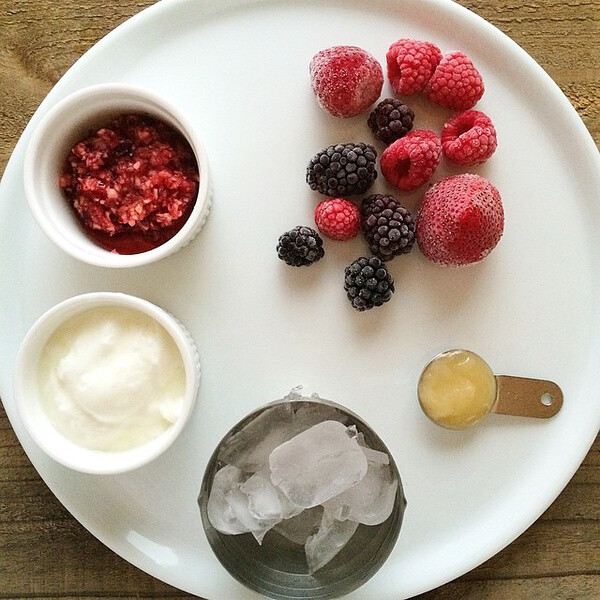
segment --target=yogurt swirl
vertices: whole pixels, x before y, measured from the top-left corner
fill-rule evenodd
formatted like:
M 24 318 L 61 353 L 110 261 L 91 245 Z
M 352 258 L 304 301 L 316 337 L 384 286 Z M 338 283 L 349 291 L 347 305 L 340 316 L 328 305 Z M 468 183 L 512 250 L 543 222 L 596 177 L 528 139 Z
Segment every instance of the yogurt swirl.
M 185 375 L 182 357 L 175 343 L 162 326 L 149 316 L 137 310 L 118 306 L 108 306 L 91 309 L 76 316 L 60 326 L 52 335 L 44 346 L 40 362 L 39 383 L 43 406 L 56 428 L 72 441 L 87 448 L 104 451 L 119 451 L 134 448 L 151 440 L 170 427 L 180 414 L 185 387 Z

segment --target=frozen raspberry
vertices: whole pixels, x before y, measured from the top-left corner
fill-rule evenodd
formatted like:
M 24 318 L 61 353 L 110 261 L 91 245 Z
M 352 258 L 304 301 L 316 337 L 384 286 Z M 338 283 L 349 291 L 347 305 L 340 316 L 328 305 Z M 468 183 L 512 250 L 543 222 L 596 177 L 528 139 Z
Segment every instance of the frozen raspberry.
M 444 55 L 424 89 L 424 94 L 431 100 L 441 106 L 455 110 L 466 110 L 471 108 L 477 103 L 484 93 L 484 85 L 482 77 L 468 57 L 463 52 L 452 52 Z
M 442 150 L 445 156 L 454 163 L 464 166 L 470 166 L 483 163 L 493 154 L 497 146 L 496 131 L 490 118 L 481 111 L 469 110 L 457 114 L 446 122 L 441 133 Z
M 334 116 L 339 117 L 352 117 L 365 111 L 377 100 L 381 92 L 383 84 L 383 72 L 380 64 L 373 56 L 360 48 L 352 46 L 335 46 L 318 52 L 312 59 L 309 66 L 309 71 L 313 90 L 321 107 Z
M 381 157 L 380 164 L 382 173 L 387 181 L 392 185 L 403 191 L 408 191 L 418 188 L 429 180 L 439 164 L 441 155 L 441 141 L 433 131 L 425 130 L 414 130 L 392 144 L 385 149 Z
M 186 140 L 168 124 L 151 117 L 134 113 L 119 115 L 105 125 L 74 145 L 69 152 L 59 183 L 71 205 L 86 228 L 113 236 L 117 234 L 141 234 L 150 242 L 155 232 L 173 226 L 193 203 L 197 194 L 199 173 L 194 154 Z
M 388 78 L 392 87 L 397 94 L 408 95 L 421 91 L 429 80 L 442 57 L 440 49 L 433 43 L 409 39 L 401 39 L 390 46 L 386 56 Z
M 317 206 L 315 212 L 315 221 L 319 231 L 331 239 L 343 241 L 353 238 L 357 235 L 360 227 L 360 210 L 351 202 L 341 198 L 334 198 L 322 201 Z
M 497 244 L 503 234 L 504 222 L 504 212 L 499 192 L 489 181 L 475 174 L 460 174 L 440 180 L 425 193 L 417 218 L 416 237 L 420 250 L 429 260 L 442 265 L 457 266 L 478 262 L 488 255 Z

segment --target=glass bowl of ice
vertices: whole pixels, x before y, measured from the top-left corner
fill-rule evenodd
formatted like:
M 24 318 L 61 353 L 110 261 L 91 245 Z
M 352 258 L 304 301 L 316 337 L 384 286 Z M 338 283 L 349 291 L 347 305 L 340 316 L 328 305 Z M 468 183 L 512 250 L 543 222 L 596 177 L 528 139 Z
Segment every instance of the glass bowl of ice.
M 306 397 L 294 389 L 288 396 L 254 411 L 231 429 L 220 442 L 207 465 L 198 499 L 204 530 L 214 554 L 231 575 L 250 589 L 277 600 L 337 598 L 351 592 L 369 580 L 384 563 L 394 547 L 401 527 L 406 501 L 397 467 L 388 449 L 374 431 L 357 415 L 340 405 L 316 396 Z

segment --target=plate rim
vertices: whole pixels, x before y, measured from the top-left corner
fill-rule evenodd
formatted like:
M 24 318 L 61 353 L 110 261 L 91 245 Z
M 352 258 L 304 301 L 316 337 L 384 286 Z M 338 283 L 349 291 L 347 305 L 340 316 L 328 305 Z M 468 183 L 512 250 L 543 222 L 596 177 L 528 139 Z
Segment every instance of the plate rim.
M 452 0 L 427 0 L 434 10 L 454 11 L 463 18 L 471 20 L 480 27 L 484 27 L 489 35 L 495 36 L 496 40 L 509 47 L 546 86 L 553 90 L 552 101 L 560 101 L 569 116 L 569 122 L 575 129 L 573 136 L 581 146 L 581 150 L 588 163 L 590 173 L 600 187 L 600 155 L 594 142 L 581 117 L 557 84 L 527 52 L 498 28 L 467 8 L 456 3 Z M 79 71 L 85 69 L 86 63 L 100 53 L 115 40 L 127 34 L 128 30 L 140 27 L 145 21 L 160 18 L 161 14 L 195 2 L 193 0 L 163 0 L 137 13 L 113 29 L 90 48 L 72 65 L 39 105 L 20 137 L 6 166 L 5 173 L 0 184 L 0 199 L 9 172 L 14 170 L 14 164 L 22 157 L 29 134 L 37 121 L 61 95 L 67 95 L 62 90 L 70 79 L 76 77 Z M 512 530 L 501 547 L 497 547 L 488 555 L 479 558 L 467 571 L 459 567 L 456 573 L 440 577 L 438 581 L 428 582 L 419 594 L 444 584 L 471 570 L 502 550 L 532 525 L 564 489 L 589 451 L 600 430 L 600 409 L 597 428 L 591 427 L 581 446 L 580 459 L 575 468 L 570 474 L 565 474 L 564 481 L 548 501 L 516 534 Z M 19 421 L 9 399 L 12 393 L 10 388 L 3 393 L 3 403 L 9 420 L 24 450 L 41 477 L 61 503 L 85 528 L 120 557 L 153 576 L 179 588 L 179 584 L 155 574 L 139 561 L 126 558 L 116 545 L 104 539 L 102 532 L 84 517 L 75 513 L 69 506 L 69 502 L 55 491 L 38 469 L 37 461 L 32 458 L 23 437 L 14 423 Z M 226 0 L 225 7 L 244 7 L 264 4 L 272 0 Z M 378 4 L 393 6 L 402 0 L 378 0 Z M 410 4 L 415 4 L 423 0 L 406 0 Z M 205 5 L 211 0 L 204 0 Z

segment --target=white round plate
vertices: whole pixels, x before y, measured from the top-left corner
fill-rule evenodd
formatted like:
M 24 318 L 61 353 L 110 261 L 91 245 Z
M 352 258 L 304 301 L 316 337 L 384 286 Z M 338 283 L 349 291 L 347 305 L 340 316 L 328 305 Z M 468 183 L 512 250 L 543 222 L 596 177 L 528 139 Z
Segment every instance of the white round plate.
M 470 570 L 512 541 L 547 508 L 573 475 L 590 446 L 600 426 L 600 374 L 599 163 L 597 150 L 573 108 L 542 69 L 513 42 L 480 18 L 448 0 L 279 2 L 178 0 L 156 4 L 112 32 L 76 63 L 42 103 L 15 149 L 0 189 L 1 396 L 12 424 L 29 457 L 54 493 L 84 526 L 126 560 L 174 586 L 212 600 L 238 600 L 256 597 L 231 578 L 213 556 L 203 533 L 196 498 L 207 459 L 223 434 L 244 415 L 300 384 L 357 412 L 377 431 L 398 462 L 408 500 L 404 526 L 392 555 L 373 579 L 349 597 L 357 599 L 400 600 L 436 587 Z M 361 45 L 383 62 L 388 46 L 400 36 L 435 41 L 444 52 L 459 49 L 467 53 L 483 74 L 487 91 L 477 107 L 494 118 L 500 147 L 488 163 L 476 170 L 500 189 L 506 210 L 506 231 L 498 247 L 482 264 L 451 270 L 429 264 L 417 250 L 390 263 L 398 291 L 387 305 L 362 314 L 352 310 L 342 288 L 344 266 L 367 251 L 361 239 L 343 244 L 326 241 L 326 257 L 311 269 L 291 269 L 275 257 L 277 236 L 298 224 L 311 224 L 318 198 L 304 182 L 306 163 L 315 152 L 331 143 L 372 139 L 363 117 L 340 121 L 320 111 L 310 90 L 307 64 L 316 51 L 337 44 Z M 202 233 L 185 250 L 154 265 L 117 272 L 76 263 L 46 240 L 27 211 L 22 180 L 23 151 L 39 118 L 67 92 L 107 80 L 143 85 L 165 96 L 196 122 L 204 137 L 214 177 L 214 205 Z M 167 454 L 137 472 L 115 476 L 87 476 L 61 468 L 38 450 L 23 430 L 12 401 L 11 375 L 18 346 L 35 319 L 52 305 L 72 295 L 95 290 L 122 291 L 149 299 L 174 314 L 188 327 L 199 346 L 204 374 L 196 410 L 184 433 Z M 425 363 L 439 351 L 455 347 L 472 349 L 487 360 L 496 373 L 552 379 L 563 388 L 566 403 L 558 416 L 548 422 L 492 415 L 471 431 L 455 432 L 438 429 L 419 411 L 415 384 Z M 416 128 L 431 127 L 439 131 L 447 113 L 415 97 Z M 402 196 L 413 210 L 419 194 Z M 380 176 L 373 191 L 389 190 Z M 442 167 L 434 179 L 457 170 Z

